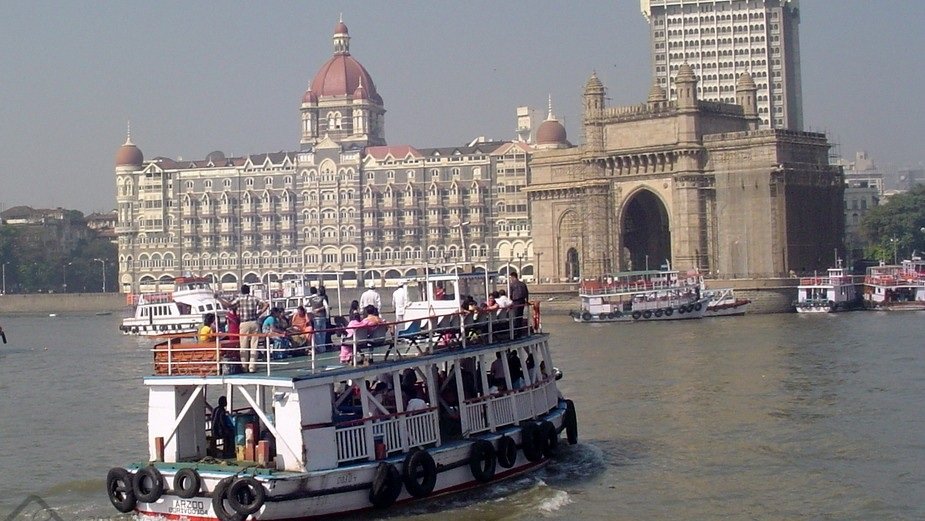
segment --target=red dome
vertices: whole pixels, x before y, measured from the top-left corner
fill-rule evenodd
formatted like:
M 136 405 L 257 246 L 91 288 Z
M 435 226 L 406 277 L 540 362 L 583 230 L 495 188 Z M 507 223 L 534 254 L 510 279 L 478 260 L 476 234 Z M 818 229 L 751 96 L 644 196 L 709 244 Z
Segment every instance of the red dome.
M 314 91 L 310 88 L 305 91 L 302 99 L 302 103 L 317 103 L 318 98 Z
M 348 31 L 347 27 L 345 23 L 341 21 L 339 21 L 335 27 L 334 32 L 335 36 L 337 34 L 349 34 Z
M 541 123 L 536 134 L 536 143 L 539 145 L 562 144 L 567 143 L 567 137 L 565 128 L 560 122 L 554 119 L 547 119 Z
M 318 98 L 331 97 L 341 97 L 352 96 L 360 85 L 360 78 L 369 98 L 381 104 L 382 101 L 369 74 L 362 65 L 349 54 L 336 54 L 321 67 L 311 82 L 312 89 Z
M 115 157 L 115 163 L 117 167 L 122 166 L 134 166 L 139 167 L 143 165 L 144 158 L 142 151 L 129 140 L 119 148 Z

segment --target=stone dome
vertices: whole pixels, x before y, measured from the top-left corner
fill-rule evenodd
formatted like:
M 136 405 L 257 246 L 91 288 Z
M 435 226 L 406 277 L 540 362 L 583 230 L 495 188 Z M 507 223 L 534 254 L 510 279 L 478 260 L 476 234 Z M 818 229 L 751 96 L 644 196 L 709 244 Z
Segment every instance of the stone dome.
M 565 127 L 556 119 L 547 119 L 539 125 L 536 135 L 536 145 L 543 145 L 562 144 L 567 143 L 567 136 Z
M 648 97 L 648 102 L 653 102 L 666 101 L 667 97 L 665 89 L 660 86 L 657 81 L 653 85 L 649 92 Z
M 683 81 L 696 81 L 696 76 L 693 70 L 687 62 L 684 62 L 679 68 L 675 80 L 676 82 Z
M 335 39 L 334 54 L 317 72 L 311 82 L 311 90 L 318 100 L 328 97 L 352 97 L 362 82 L 365 91 L 369 99 L 381 104 L 382 100 L 376 90 L 375 85 L 371 77 L 364 67 L 349 54 L 349 38 L 346 26 L 343 22 L 339 22 L 335 28 L 334 41 Z M 303 98 L 310 97 L 308 90 Z
M 604 87 L 602 83 L 597 76 L 595 71 L 591 76 L 586 83 L 585 88 L 585 93 L 598 92 L 604 92 Z
M 119 149 L 115 157 L 115 163 L 116 167 L 127 166 L 141 167 L 143 165 L 144 157 L 142 152 L 128 137 L 123 145 Z
M 743 72 L 738 79 L 736 86 L 737 90 L 757 90 L 757 87 L 751 75 L 747 72 Z

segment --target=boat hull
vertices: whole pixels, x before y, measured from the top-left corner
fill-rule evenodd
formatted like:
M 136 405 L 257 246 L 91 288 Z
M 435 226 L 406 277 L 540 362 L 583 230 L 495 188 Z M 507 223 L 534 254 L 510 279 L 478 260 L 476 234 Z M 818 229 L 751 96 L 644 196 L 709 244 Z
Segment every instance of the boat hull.
M 699 319 L 706 315 L 708 305 L 705 301 L 700 301 L 675 308 L 637 310 L 630 313 L 602 313 L 595 315 L 585 311 L 572 314 L 573 320 L 580 323 L 645 322 Z
M 324 471 L 303 473 L 281 473 L 277 476 L 257 477 L 267 491 L 266 500 L 260 509 L 247 519 L 268 520 L 298 520 L 321 519 L 373 509 L 370 499 L 370 491 L 380 460 Z M 547 454 L 537 461 L 528 460 L 523 450 L 518 450 L 512 468 L 505 468 L 498 463 L 493 477 L 487 482 L 478 481 L 470 468 L 469 461 L 473 440 L 461 440 L 444 446 L 425 449 L 432 457 L 438 469 L 434 489 L 426 498 L 458 492 L 482 486 L 489 486 L 500 481 L 532 471 L 545 465 L 549 460 Z M 221 520 L 213 506 L 211 495 L 221 479 L 227 478 L 231 473 L 204 474 L 202 490 L 206 491 L 186 500 L 168 492 L 152 503 L 138 503 L 136 509 L 137 519 L 144 521 L 179 520 L 212 521 Z M 514 427 L 478 438 L 489 441 L 497 448 L 502 435 L 512 438 L 521 448 L 524 444 L 522 427 Z M 560 401 L 560 406 L 537 419 L 548 421 L 556 427 L 557 436 L 564 429 L 565 403 Z M 405 504 L 421 499 L 409 493 L 405 485 L 393 504 Z M 382 460 L 396 467 L 401 473 L 406 455 L 399 455 Z M 172 483 L 174 474 L 166 470 L 163 474 L 166 485 Z

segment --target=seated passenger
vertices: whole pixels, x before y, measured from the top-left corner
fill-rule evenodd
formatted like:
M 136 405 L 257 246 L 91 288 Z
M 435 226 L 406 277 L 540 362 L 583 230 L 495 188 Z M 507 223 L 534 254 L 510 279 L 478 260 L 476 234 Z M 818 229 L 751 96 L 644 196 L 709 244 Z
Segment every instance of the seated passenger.
M 203 318 L 203 322 L 198 331 L 198 341 L 201 343 L 205 343 L 214 341 L 216 337 L 216 331 L 214 326 L 216 317 L 214 313 L 206 313 Z

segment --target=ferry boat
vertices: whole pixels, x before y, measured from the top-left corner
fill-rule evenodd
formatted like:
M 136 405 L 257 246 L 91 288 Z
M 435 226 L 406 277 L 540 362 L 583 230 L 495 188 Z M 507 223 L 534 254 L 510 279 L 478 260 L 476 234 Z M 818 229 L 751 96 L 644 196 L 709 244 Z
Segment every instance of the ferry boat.
M 702 294 L 709 299 L 704 317 L 737 316 L 745 314 L 751 301 L 748 299 L 740 298 L 735 295 L 734 289 L 730 288 L 723 288 L 721 289 L 703 290 Z
M 852 276 L 846 273 L 839 260 L 836 267 L 828 269 L 825 277 L 814 276 L 801 278 L 798 288 L 798 295 L 795 307 L 798 313 L 827 313 L 850 310 L 858 304 L 855 284 Z
M 387 334 L 382 345 L 367 347 L 368 335 L 358 328 L 347 348 L 354 355 L 350 364 L 311 349 L 309 354 L 287 358 L 278 356 L 269 337 L 256 373 L 224 374 L 235 348 L 225 346 L 236 339 L 220 339 L 207 343 L 189 343 L 172 336 L 154 348 L 154 373 L 144 379 L 149 395 L 147 444 L 149 453 L 142 461 L 109 470 L 106 489 L 112 505 L 122 513 L 134 512 L 139 520 L 299 520 L 338 516 L 371 509 L 378 509 L 494 483 L 539 468 L 553 457 L 563 431 L 570 444 L 578 442 L 575 404 L 563 398 L 556 384 L 562 373 L 554 368 L 548 335 L 541 330 L 538 307 L 530 306 L 528 325 L 519 331 L 513 317 L 498 321 L 496 312 L 442 315 L 429 314 L 398 335 Z M 225 402 L 233 418 L 234 435 L 214 436 L 209 409 Z M 458 280 L 441 280 L 452 286 L 457 303 L 461 294 Z M 414 337 L 402 334 L 415 328 Z
M 701 277 L 694 272 L 683 276 L 677 271 L 668 269 L 628 272 L 619 273 L 602 281 L 583 281 L 580 290 L 581 309 L 570 313 L 576 322 L 637 322 L 692 319 L 703 318 L 711 298 L 701 294 Z
M 123 319 L 120 329 L 124 334 L 137 335 L 155 335 L 167 333 L 183 333 L 196 331 L 202 323 L 203 315 L 215 312 L 218 323 L 223 323 L 226 310 L 216 296 L 207 279 L 198 277 L 179 277 L 174 279 L 175 289 L 172 293 L 142 294 L 137 296 L 133 316 Z
M 869 267 L 864 280 L 864 304 L 868 309 L 883 310 L 920 310 L 925 309 L 925 262 L 919 257 L 914 257 L 910 260 L 903 260 L 900 265 L 884 265 Z

